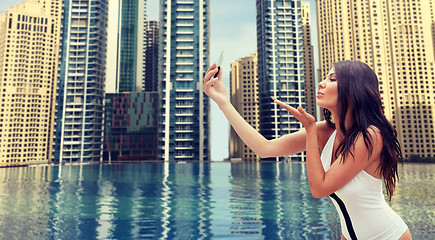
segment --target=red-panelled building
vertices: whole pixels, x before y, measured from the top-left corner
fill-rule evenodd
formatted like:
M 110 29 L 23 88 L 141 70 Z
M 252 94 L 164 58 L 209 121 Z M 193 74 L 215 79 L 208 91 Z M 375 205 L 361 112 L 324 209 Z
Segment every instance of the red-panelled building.
M 157 130 L 158 128 L 158 96 L 157 92 L 127 92 L 121 93 L 106 94 L 105 105 L 105 123 L 104 150 L 103 157 L 104 161 L 141 160 L 157 160 L 158 136 Z

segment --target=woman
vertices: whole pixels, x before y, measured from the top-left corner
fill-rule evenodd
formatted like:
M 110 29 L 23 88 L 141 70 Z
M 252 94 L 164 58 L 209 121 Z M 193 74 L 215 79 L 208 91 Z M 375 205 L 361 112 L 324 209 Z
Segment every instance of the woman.
M 231 104 L 226 94 L 226 89 L 222 81 L 222 70 L 216 78 L 212 77 L 218 70 L 214 64 L 209 68 L 204 79 L 204 91 L 210 98 L 216 102 L 242 140 L 261 157 L 274 157 L 294 154 L 306 150 L 306 162 L 308 179 L 311 192 L 314 197 L 318 198 L 329 196 L 336 207 L 339 215 L 342 229 L 342 239 L 412 239 L 411 235 L 407 226 L 403 221 L 389 206 L 386 202 L 382 191 L 382 181 L 385 185 L 390 201 L 398 178 L 397 167 L 397 161 L 401 156 L 400 147 L 396 137 L 396 132 L 392 127 L 383 114 L 380 95 L 378 89 L 378 79 L 372 69 L 364 63 L 356 61 L 343 61 L 334 63 L 327 77 L 319 84 L 318 100 L 316 104 L 325 109 L 325 121 L 315 122 L 314 117 L 307 113 L 300 107 L 296 109 L 274 98 L 274 102 L 287 110 L 305 126 L 300 131 L 271 140 L 267 140 L 246 122 L 237 112 Z M 319 155 L 318 147 L 322 148 L 322 156 Z

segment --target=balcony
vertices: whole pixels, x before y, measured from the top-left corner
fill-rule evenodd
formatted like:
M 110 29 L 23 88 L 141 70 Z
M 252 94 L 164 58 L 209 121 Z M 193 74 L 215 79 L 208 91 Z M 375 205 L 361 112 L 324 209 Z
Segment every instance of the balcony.
M 176 49 L 179 50 L 192 50 L 195 48 L 192 46 L 177 46 Z
M 175 130 L 175 133 L 192 133 L 195 131 L 191 130 L 185 130 L 181 129 L 179 130 Z
M 189 5 L 193 5 L 194 3 L 194 1 L 187 1 L 189 0 L 181 1 L 179 1 L 181 0 L 177 1 L 177 4 L 181 5 L 182 4 Z
M 195 140 L 192 138 L 176 138 L 175 141 L 178 142 L 191 142 Z
M 180 146 L 179 147 L 175 147 L 175 150 L 192 150 L 195 149 L 191 146 L 187 146 L 189 147 L 185 146 L 187 147 Z
M 177 78 L 176 81 L 192 81 L 195 79 L 191 78 Z
M 192 54 L 176 54 L 176 57 L 179 58 L 192 58 L 195 56 Z M 193 43 L 193 40 L 192 41 Z
M 175 158 L 178 159 L 187 159 L 192 158 L 195 156 L 191 155 L 176 155 Z
M 175 116 L 178 117 L 186 117 L 193 116 L 193 113 L 176 113 Z
M 179 27 L 192 27 L 195 25 L 192 23 L 177 23 L 176 26 Z
M 174 99 L 179 100 L 194 100 L 194 97 L 192 96 L 188 96 L 178 97 L 178 96 Z
M 177 10 L 175 11 L 180 12 L 194 12 L 194 9 L 192 8 L 177 8 Z M 177 4 L 180 4 L 178 1 Z M 193 2 L 192 3 L 193 5 Z
M 176 65 L 181 66 L 190 66 L 194 64 L 191 62 L 176 62 Z
M 189 38 L 178 38 L 177 37 L 176 42 L 194 42 L 194 40 Z
M 178 104 L 174 107 L 177 108 L 193 108 L 194 106 L 193 102 L 192 104 Z
M 177 31 L 176 34 L 179 35 L 192 35 L 195 33 L 192 31 L 188 31 L 190 32 L 184 31 Z
M 192 125 L 195 123 L 193 122 L 175 122 L 176 125 Z
M 177 16 L 176 19 L 185 20 L 193 20 L 194 18 L 194 16 Z

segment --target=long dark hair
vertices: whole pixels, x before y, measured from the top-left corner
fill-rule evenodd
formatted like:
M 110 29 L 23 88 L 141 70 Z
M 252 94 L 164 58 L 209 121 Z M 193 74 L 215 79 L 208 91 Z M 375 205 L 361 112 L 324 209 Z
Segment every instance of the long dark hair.
M 372 126 L 376 127 L 379 130 L 383 140 L 383 147 L 381 153 L 381 162 L 378 168 L 381 171 L 388 196 L 390 201 L 394 191 L 396 183 L 399 179 L 397 168 L 397 161 L 402 159 L 402 155 L 397 137 L 397 133 L 384 115 L 378 85 L 378 80 L 376 75 L 372 69 L 364 63 L 357 61 L 341 61 L 333 64 L 337 80 L 338 88 L 338 99 L 337 106 L 339 117 L 340 130 L 343 134 L 344 138 L 340 143 L 335 153 L 336 158 L 339 154 L 343 155 L 343 161 L 349 153 L 353 156 L 351 149 L 357 137 L 362 134 L 366 146 L 370 156 L 373 151 L 373 140 L 369 134 L 367 129 Z M 345 117 L 350 105 L 353 110 L 352 115 L 354 119 L 354 123 L 350 128 L 346 130 L 345 125 Z M 325 108 L 324 113 L 328 125 L 335 128 L 335 124 L 331 118 L 331 112 Z

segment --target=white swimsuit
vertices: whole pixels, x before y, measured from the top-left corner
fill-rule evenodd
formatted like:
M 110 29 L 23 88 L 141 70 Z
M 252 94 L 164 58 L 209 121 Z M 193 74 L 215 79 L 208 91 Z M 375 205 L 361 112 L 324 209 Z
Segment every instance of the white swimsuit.
M 382 190 L 383 182 L 363 170 L 343 187 L 329 196 L 336 208 L 340 218 L 342 233 L 347 240 L 361 239 L 366 240 L 370 239 L 383 240 L 397 240 L 406 232 L 407 226 L 398 214 L 395 213 L 386 202 Z M 334 131 L 325 146 L 322 152 L 321 157 L 322 164 L 325 171 L 330 168 L 336 131 Z

